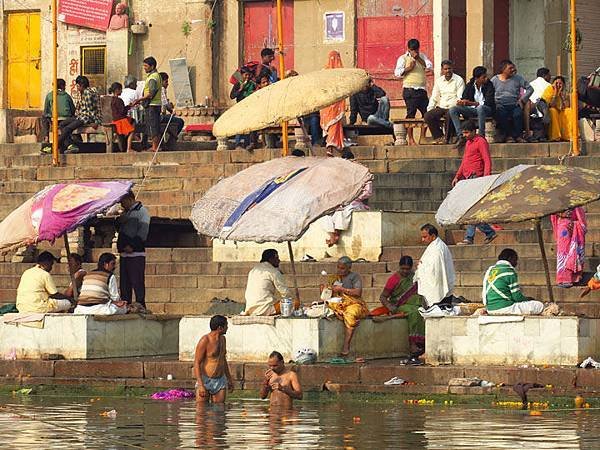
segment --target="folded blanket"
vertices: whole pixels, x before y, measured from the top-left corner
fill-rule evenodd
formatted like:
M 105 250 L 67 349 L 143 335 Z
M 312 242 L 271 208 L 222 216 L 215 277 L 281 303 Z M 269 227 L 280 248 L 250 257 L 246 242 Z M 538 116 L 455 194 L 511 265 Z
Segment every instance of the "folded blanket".
M 502 316 L 498 316 L 482 315 L 478 317 L 478 325 L 482 325 L 494 323 L 502 323 L 519 322 L 524 320 L 524 316 L 512 315 Z
M 3 323 L 13 325 L 21 325 L 30 327 L 35 328 L 44 328 L 44 321 L 45 313 L 7 313 L 0 319 Z
M 240 325 L 261 324 L 265 324 L 273 326 L 275 325 L 275 316 L 245 316 L 240 315 L 231 317 L 231 323 L 235 325 Z

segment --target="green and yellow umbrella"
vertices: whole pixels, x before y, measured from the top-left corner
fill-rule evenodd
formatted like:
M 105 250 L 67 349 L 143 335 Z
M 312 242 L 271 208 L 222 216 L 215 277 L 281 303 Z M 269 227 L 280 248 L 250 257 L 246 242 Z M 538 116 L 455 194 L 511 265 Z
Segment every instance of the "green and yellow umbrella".
M 544 217 L 593 202 L 600 199 L 600 171 L 557 165 L 518 165 L 500 174 L 460 181 L 450 192 L 436 213 L 436 220 L 440 225 L 519 222 L 534 220 L 537 228 L 539 244 L 543 259 L 550 299 L 553 300 L 548 263 L 541 232 L 540 219 Z

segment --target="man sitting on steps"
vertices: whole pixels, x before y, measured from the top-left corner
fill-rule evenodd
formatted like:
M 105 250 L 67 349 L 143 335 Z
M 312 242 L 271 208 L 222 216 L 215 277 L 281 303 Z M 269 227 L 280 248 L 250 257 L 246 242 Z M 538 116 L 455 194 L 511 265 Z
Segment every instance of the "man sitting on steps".
M 279 313 L 280 303 L 276 296 L 276 291 L 283 297 L 291 296 L 291 292 L 286 285 L 284 277 L 279 268 L 280 261 L 278 253 L 275 249 L 268 249 L 263 251 L 260 263 L 250 270 L 248 276 L 247 285 L 245 293 L 246 306 L 243 315 L 263 316 L 270 315 L 274 315 Z
M 392 124 L 389 120 L 390 107 L 389 100 L 384 90 L 378 86 L 374 84 L 373 80 L 369 77 L 368 85 L 361 91 L 351 96 L 350 101 L 350 105 L 351 111 L 349 121 L 351 126 L 355 124 L 357 120 L 357 116 L 360 115 L 363 123 L 372 126 L 379 126 L 388 128 L 392 128 Z
M 542 302 L 536 301 L 524 295 L 521 290 L 518 279 L 516 268 L 518 261 L 518 256 L 516 251 L 509 248 L 504 248 L 498 256 L 498 261 L 486 271 L 483 281 L 482 299 L 487 309 L 488 314 L 493 315 L 538 315 L 542 313 L 544 306 Z
M 84 76 L 78 76 L 75 81 L 78 90 L 80 94 L 80 98 L 76 105 L 75 116 L 63 120 L 59 125 L 60 134 L 58 143 L 61 153 L 79 153 L 79 148 L 73 143 L 72 134 L 78 127 L 89 126 L 96 129 L 101 122 L 100 113 L 100 98 L 96 88 L 91 87 L 88 78 Z
M 56 260 L 52 253 L 45 251 L 38 256 L 36 265 L 23 273 L 17 291 L 16 307 L 20 313 L 51 313 L 66 312 L 71 308 L 72 304 L 64 294 L 58 292 L 56 286 L 50 273 Z

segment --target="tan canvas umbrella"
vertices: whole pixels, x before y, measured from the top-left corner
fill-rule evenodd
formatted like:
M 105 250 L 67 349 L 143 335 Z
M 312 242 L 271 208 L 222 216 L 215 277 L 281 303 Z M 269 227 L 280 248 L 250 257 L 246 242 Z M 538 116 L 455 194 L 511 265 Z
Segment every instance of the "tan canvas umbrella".
M 296 290 L 297 286 L 293 254 L 290 242 L 299 239 L 314 221 L 342 205 L 346 205 L 358 197 L 367 183 L 373 178 L 366 166 L 339 158 L 297 157 L 291 156 L 272 160 L 252 166 L 218 183 L 206 192 L 193 206 L 190 219 L 199 233 L 221 239 L 258 242 L 287 242 Z
M 217 137 L 227 137 L 263 129 L 272 126 L 277 126 L 282 122 L 317 111 L 362 90 L 368 83 L 369 77 L 366 71 L 362 69 L 326 69 L 284 79 L 257 91 L 223 113 L 215 123 L 213 127 L 213 134 Z

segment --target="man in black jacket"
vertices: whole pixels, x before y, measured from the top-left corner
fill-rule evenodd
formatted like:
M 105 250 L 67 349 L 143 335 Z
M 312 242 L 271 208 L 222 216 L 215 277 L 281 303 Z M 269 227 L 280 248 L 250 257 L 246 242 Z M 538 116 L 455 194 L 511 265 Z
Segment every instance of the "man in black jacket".
M 374 84 L 373 80 L 369 79 L 368 85 L 361 91 L 351 96 L 350 103 L 350 124 L 353 125 L 356 123 L 357 117 L 360 114 L 363 123 L 373 126 L 379 126 L 391 128 L 394 127 L 389 120 L 390 106 L 389 101 L 384 90 Z
M 458 101 L 456 106 L 450 108 L 449 115 L 452 121 L 458 136 L 461 136 L 461 127 L 460 116 L 462 115 L 465 120 L 476 117 L 478 118 L 478 123 L 479 135 L 485 137 L 485 121 L 487 117 L 491 117 L 495 111 L 495 90 L 493 85 L 489 79 L 486 68 L 482 66 L 478 66 L 473 69 L 473 76 L 470 81 L 466 84 L 461 100 Z

